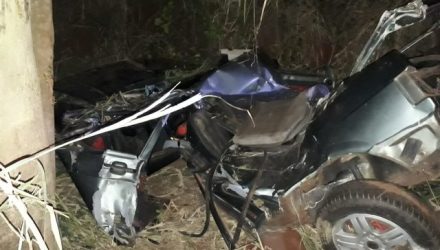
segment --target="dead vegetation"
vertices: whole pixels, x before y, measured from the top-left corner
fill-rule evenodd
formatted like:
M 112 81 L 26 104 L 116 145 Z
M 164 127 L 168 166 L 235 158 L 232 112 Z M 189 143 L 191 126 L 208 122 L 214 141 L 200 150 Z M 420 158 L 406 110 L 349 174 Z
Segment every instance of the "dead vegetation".
M 440 212 L 440 179 L 432 181 L 426 181 L 426 182 L 411 188 L 421 199 L 428 203 L 433 207 L 434 207 L 437 212 Z
M 61 171 L 57 178 L 57 198 L 59 206 L 70 218 L 60 218 L 60 225 L 64 249 L 104 249 L 108 250 L 115 249 L 198 249 L 227 249 L 215 224 L 212 220 L 208 231 L 203 237 L 195 238 L 182 235 L 181 231 L 192 233 L 201 231 L 205 216 L 205 210 L 203 198 L 191 174 L 185 167 L 185 162 L 178 161 L 148 178 L 145 188 L 149 194 L 159 198 L 168 199 L 169 203 L 161 210 L 156 223 L 149 226 L 140 233 L 134 248 L 116 246 L 109 237 L 98 228 L 94 219 L 82 200 L 79 194 L 67 173 Z M 242 232 L 242 237 L 239 243 L 239 249 L 255 249 L 258 244 L 254 237 Z M 235 225 L 234 221 L 226 216 L 225 222 L 229 229 L 233 229 Z
M 54 209 L 52 202 L 48 195 L 45 169 L 41 161 L 36 160 L 31 162 L 36 170 L 36 175 L 30 178 L 23 176 L 22 167 L 30 167 L 26 165 L 11 167 L 6 167 L 0 163 L 0 189 L 3 194 L 1 196 L 3 200 L 0 205 L 0 218 L 7 226 L 11 232 L 17 236 L 17 245 L 19 249 L 26 247 L 32 249 L 34 245 L 43 250 L 48 249 L 47 239 L 44 231 L 37 224 L 38 219 L 43 215 L 49 217 L 50 226 L 46 230 L 52 233 L 53 237 L 51 238 L 56 244 L 58 248 L 61 248 L 61 242 L 59 228 L 56 218 L 56 214 L 62 216 L 66 215 Z
M 299 234 L 301 238 L 301 242 L 305 250 L 319 250 L 323 249 L 322 247 L 322 243 L 318 232 L 316 228 L 315 228 L 310 225 L 301 225 L 295 229 Z
M 237 1 L 218 1 L 213 5 L 204 4 L 200 5 L 207 10 L 215 6 L 217 11 L 204 20 L 200 15 L 204 10 L 199 7 L 193 11 L 199 14 L 187 17 L 193 23 L 203 23 L 203 31 L 196 44 L 214 43 L 214 47 L 247 48 L 260 47 L 277 59 L 282 67 L 286 69 L 314 71 L 330 64 L 338 77 L 344 76 L 349 70 L 362 46 L 374 28 L 381 13 L 392 6 L 400 5 L 403 1 L 399 0 L 389 1 L 386 6 L 380 1 L 340 1 L 338 5 L 333 1 L 288 2 L 275 0 L 270 1 L 266 0 L 256 7 L 253 0 L 239 0 Z M 182 235 L 180 231 L 193 232 L 200 232 L 204 221 L 204 206 L 202 197 L 190 173 L 185 169 L 182 162 L 178 162 L 176 167 L 169 167 L 150 177 L 145 188 L 148 193 L 157 197 L 171 200 L 160 213 L 157 223 L 148 227 L 140 233 L 135 249 L 227 249 L 213 221 L 206 235 L 201 238 L 192 238 Z M 202 65 L 194 70 L 189 70 L 177 68 L 167 71 L 166 78 L 171 80 L 192 74 L 208 67 L 195 51 L 203 49 L 202 55 L 211 52 L 213 48 L 196 48 L 181 45 L 191 44 L 172 26 L 179 22 L 179 18 L 173 18 L 176 9 L 185 11 L 194 9 L 192 2 L 180 9 L 173 1 L 168 1 L 160 15 L 154 17 L 153 25 L 166 36 L 155 34 L 139 34 L 135 32 L 145 30 L 145 26 L 136 28 L 131 35 L 136 38 L 126 54 L 137 55 L 139 51 L 151 52 L 148 58 L 156 56 L 150 48 L 158 46 L 158 50 L 170 57 L 190 58 L 191 63 Z M 59 207 L 70 215 L 69 219 L 61 218 L 62 241 L 66 249 L 120 249 L 98 227 L 67 174 L 63 173 L 57 177 L 57 188 Z M 440 211 L 440 180 L 427 183 L 412 189 Z M 308 250 L 322 249 L 318 233 L 315 229 L 307 225 L 296 228 L 301 236 L 303 245 Z M 248 235 L 241 240 L 242 249 L 258 248 L 257 240 Z M 228 225 L 231 230 L 234 226 L 234 222 L 228 219 Z M 398 38 L 389 40 L 388 46 L 397 42 Z M 165 38 L 179 36 L 182 40 Z M 344 13 L 344 15 L 333 15 L 336 13 Z M 186 51 L 182 51 L 180 47 L 185 47 Z M 253 28 L 253 32 L 249 32 L 249 28 Z

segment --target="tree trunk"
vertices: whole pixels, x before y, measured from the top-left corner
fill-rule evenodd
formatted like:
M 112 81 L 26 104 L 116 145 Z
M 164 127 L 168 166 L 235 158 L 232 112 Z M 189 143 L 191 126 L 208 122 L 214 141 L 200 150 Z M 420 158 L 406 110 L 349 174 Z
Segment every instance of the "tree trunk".
M 0 98 L 1 102 L 0 109 L 0 161 L 3 165 L 7 165 L 18 158 L 35 152 L 53 143 L 54 137 L 52 88 L 53 32 L 51 0 L 0 0 Z M 50 227 L 46 214 L 42 209 L 30 208 L 31 214 L 48 241 L 48 247 L 52 250 Z M 4 220 L 0 220 L 0 244 L 2 249 L 16 249 L 18 239 L 5 224 Z M 54 181 L 55 171 L 53 154 L 41 158 L 41 160 L 45 168 L 48 194 L 53 196 L 54 188 Z M 19 170 L 23 178 L 30 178 L 36 174 L 36 168 L 34 164 L 29 164 Z M 7 212 L 8 217 L 19 230 L 21 226 L 21 219 L 15 216 L 13 210 Z

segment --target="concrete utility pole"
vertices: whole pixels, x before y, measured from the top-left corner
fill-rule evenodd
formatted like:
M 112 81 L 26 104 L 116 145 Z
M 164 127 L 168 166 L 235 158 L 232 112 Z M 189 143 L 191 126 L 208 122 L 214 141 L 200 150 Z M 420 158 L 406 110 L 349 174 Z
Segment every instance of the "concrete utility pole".
M 52 5 L 51 0 L 0 0 L 0 161 L 3 165 L 7 165 L 21 156 L 31 154 L 52 143 L 54 139 L 52 87 L 53 87 L 52 71 L 53 51 L 53 38 Z M 29 207 L 30 211 L 40 230 L 49 241 L 48 245 L 49 249 L 54 249 L 50 242 L 52 237 L 49 224 L 44 210 Z M 2 249 L 17 249 L 18 237 L 14 235 L 4 221 L 0 219 L 0 244 Z M 54 194 L 54 182 L 55 172 L 53 155 L 41 158 L 45 169 L 49 196 Z M 23 178 L 30 178 L 35 175 L 37 167 L 33 164 L 29 164 L 25 167 L 20 169 Z M 14 209 L 4 212 L 19 231 L 21 227 L 21 219 L 15 214 Z M 0 194 L 0 200 L 5 199 Z

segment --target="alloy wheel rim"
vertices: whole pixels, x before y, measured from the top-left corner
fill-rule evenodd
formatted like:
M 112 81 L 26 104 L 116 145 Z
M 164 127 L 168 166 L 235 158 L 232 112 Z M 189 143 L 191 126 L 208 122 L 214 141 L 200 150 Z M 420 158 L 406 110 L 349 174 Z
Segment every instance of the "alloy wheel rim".
M 400 247 L 399 249 L 424 249 L 417 245 L 410 235 L 405 230 L 395 223 L 385 218 L 376 215 L 360 213 L 354 213 L 356 214 L 351 214 L 337 221 L 332 228 L 332 240 L 336 247 L 341 250 L 361 249 L 372 250 L 382 250 L 393 249 Z

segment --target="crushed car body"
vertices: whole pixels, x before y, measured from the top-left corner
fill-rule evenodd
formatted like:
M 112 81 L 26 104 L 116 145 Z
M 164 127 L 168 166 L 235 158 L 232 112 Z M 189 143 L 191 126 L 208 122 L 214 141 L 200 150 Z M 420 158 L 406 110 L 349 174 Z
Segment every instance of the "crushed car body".
M 334 82 L 331 76 L 282 74 L 272 65 L 252 54 L 246 54 L 226 63 L 183 86 L 178 86 L 165 82 L 119 93 L 112 101 L 104 100 L 98 105 L 83 106 L 78 110 L 68 110 L 60 115 L 61 127 L 58 138 L 64 139 L 111 124 L 151 104 L 157 104 L 133 127 L 89 139 L 58 151 L 80 192 L 100 226 L 120 244 L 132 244 L 138 231 L 154 220 L 154 208 L 161 205 L 140 200 L 138 185 L 140 181 L 178 158 L 184 159 L 198 183 L 206 202 L 207 218 L 212 215 L 229 249 L 235 248 L 243 227 L 255 229 L 263 235 L 305 224 L 316 226 L 322 233 L 324 247 L 331 249 L 389 249 L 408 246 L 412 249 L 440 249 L 440 225 L 433 208 L 416 197 L 406 188 L 440 177 L 440 134 L 439 99 L 440 55 L 427 48 L 426 55 L 412 56 L 404 53 L 428 36 L 423 34 L 403 49 L 390 51 L 377 59 L 377 54 L 386 36 L 395 31 L 423 21 L 440 8 L 438 3 L 426 4 L 417 0 L 404 6 L 384 13 L 371 37 L 357 59 L 349 77 L 339 82 Z M 237 226 L 233 234 L 227 230 L 218 211 L 218 206 L 237 219 Z M 427 32 L 431 35 L 438 31 L 439 26 L 434 24 Z M 151 216 L 147 219 L 140 215 L 150 210 Z M 121 146 L 126 141 L 133 142 L 127 147 Z M 166 92 L 170 94 L 167 98 L 159 99 Z M 409 213 L 407 208 L 413 209 L 417 213 Z

